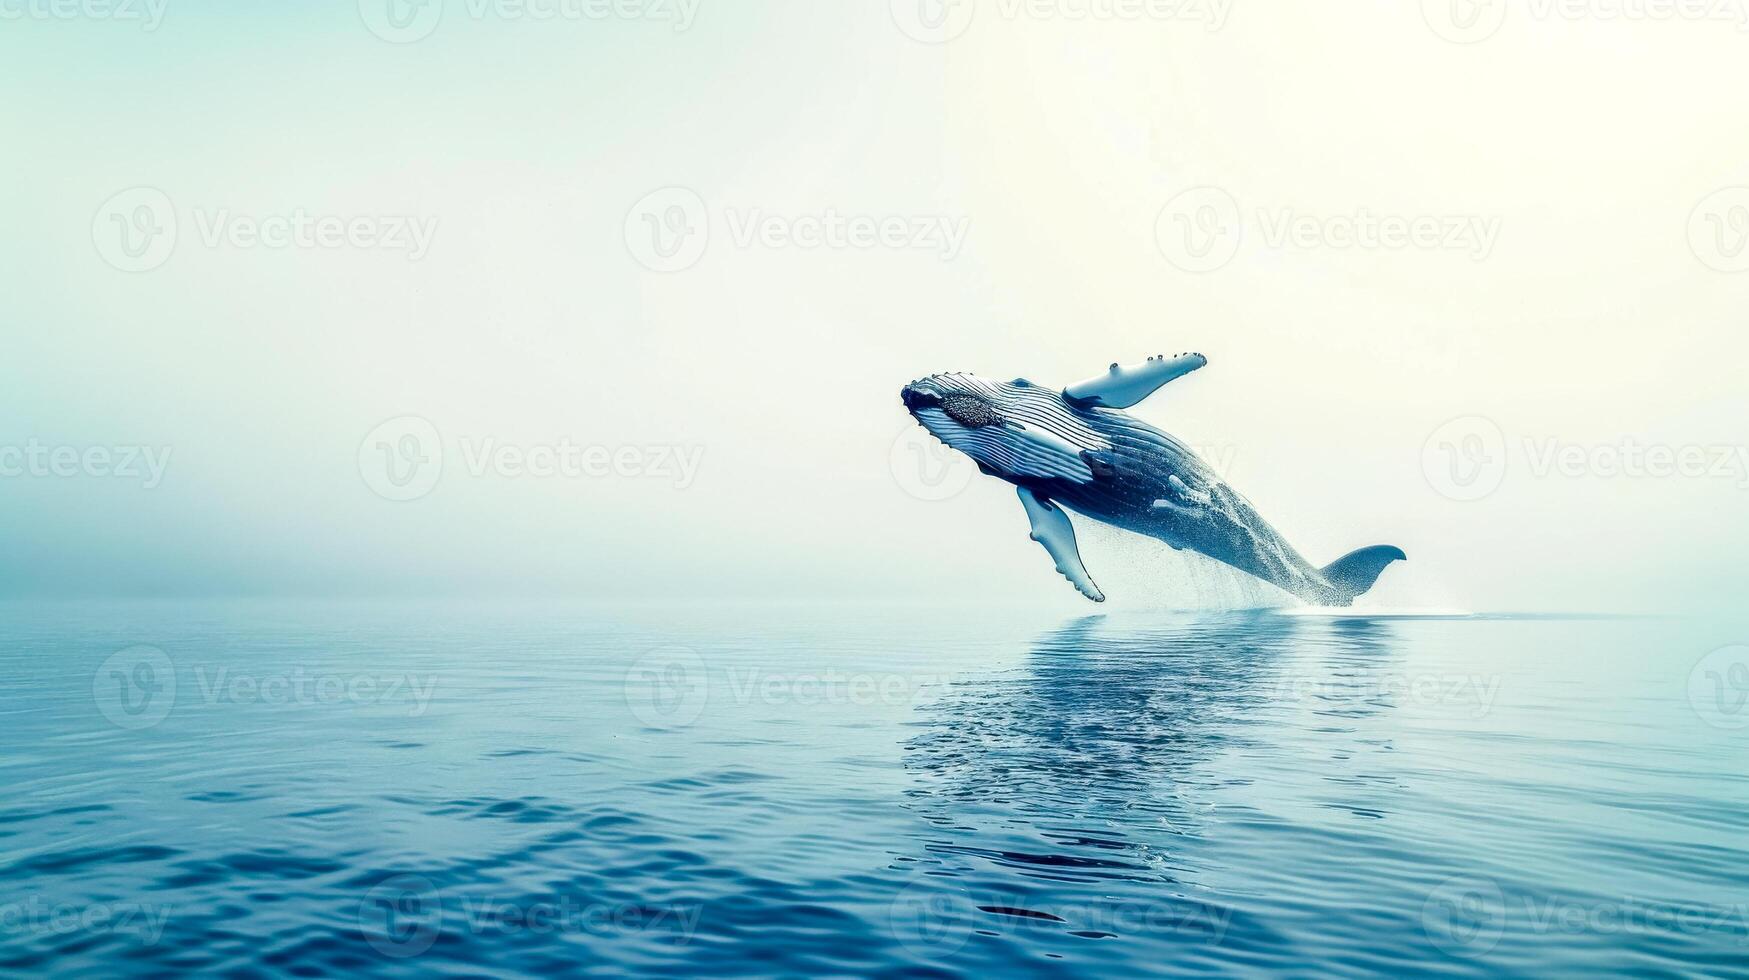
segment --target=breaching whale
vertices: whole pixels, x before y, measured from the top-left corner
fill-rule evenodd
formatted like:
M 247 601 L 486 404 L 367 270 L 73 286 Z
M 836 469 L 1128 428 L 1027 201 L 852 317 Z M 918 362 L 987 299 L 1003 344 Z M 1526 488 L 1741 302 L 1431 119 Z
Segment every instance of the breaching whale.
M 1346 606 L 1370 589 L 1386 566 L 1407 556 L 1397 547 L 1380 545 L 1357 550 L 1320 569 L 1310 564 L 1203 460 L 1179 440 L 1125 412 L 1168 383 L 1206 365 L 1202 354 L 1188 353 L 1169 358 L 1162 355 L 1128 367 L 1113 363 L 1107 372 L 1057 391 L 1021 378 L 1004 384 L 962 373 L 936 374 L 904 386 L 900 397 L 912 416 L 946 446 L 970 456 L 984 473 L 1014 484 L 1031 523 L 1031 538 L 1044 546 L 1061 574 L 1086 597 L 1100 603 L 1105 597 L 1083 566 L 1066 508 L 1091 519 L 1206 555 L 1316 605 Z

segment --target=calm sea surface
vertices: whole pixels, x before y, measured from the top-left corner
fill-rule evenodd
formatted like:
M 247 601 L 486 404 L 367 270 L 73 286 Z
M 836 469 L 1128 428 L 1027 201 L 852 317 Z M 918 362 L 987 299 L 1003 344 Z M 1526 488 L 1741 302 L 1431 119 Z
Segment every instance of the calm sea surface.
M 1749 629 L 1700 620 L 1509 617 L 1361 619 L 1279 615 L 1049 617 L 1026 612 L 865 605 L 656 607 L 236 602 L 0 605 L 0 970 L 9 975 L 453 976 L 538 974 L 881 975 L 1057 975 L 1068 971 L 1181 975 L 1749 975 L 1749 648 Z

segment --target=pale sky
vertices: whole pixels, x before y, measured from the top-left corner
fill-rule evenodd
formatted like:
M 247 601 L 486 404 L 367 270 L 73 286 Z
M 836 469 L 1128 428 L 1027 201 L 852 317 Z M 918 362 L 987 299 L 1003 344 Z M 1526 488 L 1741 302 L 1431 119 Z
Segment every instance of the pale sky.
M 1201 350 L 1212 362 L 1138 410 L 1205 453 L 1315 563 L 1367 544 L 1398 544 L 1411 559 L 1384 574 L 1375 604 L 1489 610 L 1668 610 L 1734 602 L 1749 582 L 1748 389 L 1749 187 L 1749 36 L 1740 20 L 1600 16 L 1619 7 L 1430 2 L 1094 4 L 959 0 L 936 29 L 918 17 L 936 3 L 666 2 L 607 20 L 450 0 L 437 22 L 385 19 L 375 0 L 270 8 L 170 0 L 156 24 L 40 10 L 0 24 L 0 78 L 30 97 L 7 100 L 0 190 L 6 355 L 0 402 L 1 592 L 12 595 L 469 594 L 665 598 L 934 598 L 1081 605 L 1033 542 L 1010 486 L 933 470 L 907 446 L 901 384 L 946 369 L 1060 385 L 1146 354 Z M 1244 605 L 1257 597 L 1232 577 L 1125 535 L 1086 529 L 1083 553 L 1115 604 Z M 386 465 L 424 456 L 434 440 L 443 465 L 429 488 Z

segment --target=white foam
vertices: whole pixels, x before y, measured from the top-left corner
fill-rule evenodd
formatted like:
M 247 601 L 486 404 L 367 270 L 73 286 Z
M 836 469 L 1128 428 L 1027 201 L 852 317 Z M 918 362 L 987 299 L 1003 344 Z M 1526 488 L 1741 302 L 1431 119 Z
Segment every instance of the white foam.
M 1473 611 L 1456 608 L 1418 607 L 1388 608 L 1299 606 L 1272 610 L 1277 614 L 1285 616 L 1338 619 L 1351 618 L 1379 619 L 1383 618 L 1400 619 L 1423 618 L 1468 618 L 1476 615 Z

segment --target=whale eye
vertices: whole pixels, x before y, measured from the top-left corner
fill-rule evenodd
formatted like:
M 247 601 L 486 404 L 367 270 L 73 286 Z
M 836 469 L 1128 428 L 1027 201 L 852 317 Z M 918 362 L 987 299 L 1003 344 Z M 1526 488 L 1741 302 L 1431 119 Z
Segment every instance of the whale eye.
M 951 393 L 942 399 L 942 409 L 953 420 L 968 428 L 980 428 L 1000 424 L 1001 418 L 996 409 L 983 399 L 973 395 L 961 393 Z

